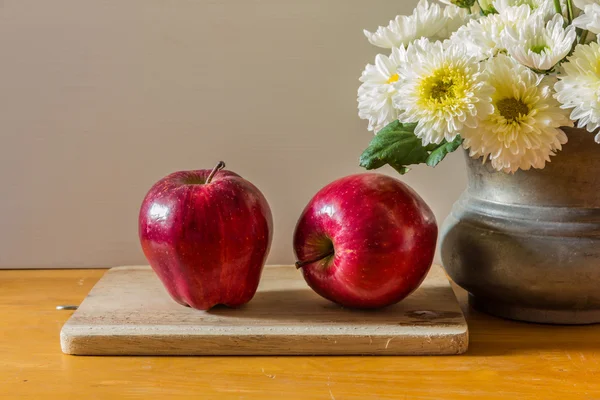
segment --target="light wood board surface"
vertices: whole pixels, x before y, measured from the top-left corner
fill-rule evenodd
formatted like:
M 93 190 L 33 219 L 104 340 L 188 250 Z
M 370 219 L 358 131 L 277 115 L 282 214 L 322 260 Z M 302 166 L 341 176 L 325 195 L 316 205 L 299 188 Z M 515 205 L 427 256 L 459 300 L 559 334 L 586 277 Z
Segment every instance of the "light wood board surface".
M 66 354 L 89 355 L 397 355 L 447 355 L 464 353 L 468 346 L 467 324 L 447 278 L 440 267 L 434 266 L 420 288 L 399 304 L 380 310 L 361 311 L 345 309 L 320 297 L 309 288 L 299 272 L 293 266 L 270 266 L 265 268 L 257 294 L 251 302 L 239 309 L 220 307 L 204 312 L 179 305 L 171 299 L 154 273 L 148 266 L 113 268 L 102 278 L 63 328 L 61 334 L 62 349 Z
M 153 400 L 157 399 L 286 400 L 314 399 L 319 400 L 382 400 L 401 399 L 434 400 L 535 400 L 597 400 L 600 396 L 600 326 L 563 327 L 528 324 L 503 320 L 474 311 L 467 306 L 465 292 L 454 287 L 469 325 L 470 343 L 467 353 L 460 356 L 442 356 L 360 357 L 356 356 L 212 357 L 76 357 L 62 354 L 58 333 L 73 311 L 56 311 L 57 304 L 80 304 L 106 270 L 8 270 L 0 272 L 0 399 L 94 400 L 133 399 Z

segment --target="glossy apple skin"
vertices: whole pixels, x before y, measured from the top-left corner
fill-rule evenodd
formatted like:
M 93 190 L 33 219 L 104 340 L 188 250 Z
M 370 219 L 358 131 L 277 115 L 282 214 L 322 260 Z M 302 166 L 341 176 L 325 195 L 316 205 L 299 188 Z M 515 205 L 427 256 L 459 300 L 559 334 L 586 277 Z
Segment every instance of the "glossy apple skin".
M 310 287 L 323 297 L 346 307 L 366 309 L 383 307 L 399 302 L 416 289 L 423 281 L 433 262 L 438 231 L 434 214 L 420 196 L 409 187 L 396 179 L 380 174 L 367 173 L 345 177 L 328 185 L 318 192 L 306 207 L 297 224 L 294 236 L 294 249 L 298 261 L 316 260 L 327 252 L 329 242 L 333 244 L 334 255 L 301 267 L 304 278 Z
M 266 199 L 254 185 L 230 171 L 218 171 L 209 184 L 190 184 L 189 181 L 204 182 L 212 170 L 199 170 L 174 173 L 157 182 L 150 190 L 143 201 L 139 216 L 139 237 L 145 256 L 173 299 L 179 303 L 201 310 L 207 310 L 219 304 L 231 307 L 238 307 L 250 301 L 255 294 L 272 240 L 272 214 Z

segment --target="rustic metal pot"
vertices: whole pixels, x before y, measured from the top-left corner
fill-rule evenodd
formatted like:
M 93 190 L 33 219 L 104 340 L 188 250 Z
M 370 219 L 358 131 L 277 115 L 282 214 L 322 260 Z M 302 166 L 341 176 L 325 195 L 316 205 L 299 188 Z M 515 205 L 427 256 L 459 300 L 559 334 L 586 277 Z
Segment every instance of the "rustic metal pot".
M 564 129 L 570 140 L 543 170 L 519 171 L 513 175 L 494 171 L 488 163 L 466 157 L 468 169 L 468 186 L 442 227 L 441 255 L 445 268 L 454 281 L 469 292 L 469 301 L 476 309 L 506 318 L 531 322 L 561 324 L 581 324 L 600 323 L 600 145 L 595 143 L 593 134 L 581 129 Z

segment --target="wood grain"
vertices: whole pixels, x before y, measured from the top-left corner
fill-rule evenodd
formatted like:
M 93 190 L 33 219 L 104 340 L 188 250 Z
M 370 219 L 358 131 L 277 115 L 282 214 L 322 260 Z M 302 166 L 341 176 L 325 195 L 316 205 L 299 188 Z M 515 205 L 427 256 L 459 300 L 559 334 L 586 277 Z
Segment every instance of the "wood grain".
M 318 296 L 307 286 L 299 272 L 293 266 L 273 266 L 265 268 L 257 294 L 249 304 L 239 309 L 221 307 L 205 312 L 181 306 L 171 299 L 150 267 L 125 267 L 113 268 L 102 278 L 63 328 L 61 334 L 62 349 L 66 354 L 89 355 L 358 355 L 362 354 L 383 355 L 444 355 L 465 353 L 468 346 L 468 332 L 466 322 L 448 280 L 440 267 L 434 266 L 420 288 L 399 304 L 380 310 L 361 311 L 345 309 Z
M 528 324 L 502 320 L 468 309 L 465 291 L 455 288 L 469 325 L 470 341 L 469 350 L 462 356 L 348 357 L 344 356 L 230 357 L 76 357 L 65 355 L 60 350 L 59 331 L 73 311 L 56 311 L 55 306 L 63 304 L 80 304 L 106 270 L 43 270 L 17 271 L 7 270 L 0 272 L 0 399 L 138 399 L 149 400 L 170 398 L 193 399 L 298 400 L 302 399 L 347 400 L 383 399 L 454 400 L 538 400 L 542 399 L 595 400 L 600 398 L 600 326 L 565 327 Z

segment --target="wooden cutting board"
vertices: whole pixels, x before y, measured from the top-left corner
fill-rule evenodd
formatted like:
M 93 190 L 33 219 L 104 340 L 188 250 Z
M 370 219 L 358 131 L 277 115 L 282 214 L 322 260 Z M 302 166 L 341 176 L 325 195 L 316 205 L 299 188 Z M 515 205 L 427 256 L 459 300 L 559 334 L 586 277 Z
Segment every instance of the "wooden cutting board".
M 79 355 L 359 355 L 441 355 L 462 354 L 468 348 L 468 331 L 466 322 L 448 280 L 439 266 L 434 266 L 420 288 L 399 304 L 378 311 L 361 311 L 345 309 L 318 296 L 305 283 L 299 271 L 290 266 L 270 266 L 265 268 L 258 292 L 250 303 L 239 309 L 216 308 L 207 312 L 195 310 L 179 305 L 171 299 L 150 267 L 121 267 L 110 269 L 95 286 L 61 331 L 61 345 L 64 353 Z

